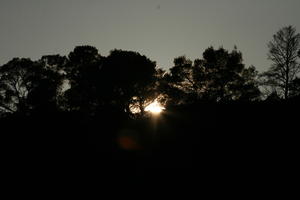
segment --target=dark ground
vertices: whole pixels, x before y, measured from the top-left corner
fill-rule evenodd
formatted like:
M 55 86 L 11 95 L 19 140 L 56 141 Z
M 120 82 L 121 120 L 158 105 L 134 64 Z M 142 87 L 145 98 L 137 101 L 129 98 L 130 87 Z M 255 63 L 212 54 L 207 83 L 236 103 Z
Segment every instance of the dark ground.
M 145 119 L 131 120 L 115 113 L 107 112 L 92 118 L 88 118 L 76 113 L 42 114 L 29 117 L 13 116 L 1 120 L 1 129 L 3 153 L 3 173 L 13 183 L 22 183 L 29 184 L 30 180 L 38 184 L 72 185 L 93 187 L 101 182 L 113 186 L 120 185 L 154 183 L 154 185 L 188 184 L 195 181 L 206 188 L 214 187 L 243 189 L 248 188 L 293 188 L 299 172 L 299 141 L 298 137 L 299 111 L 299 105 L 294 102 L 287 104 L 264 103 L 250 104 L 228 104 L 224 105 L 202 104 L 169 108 L 159 116 L 150 116 Z

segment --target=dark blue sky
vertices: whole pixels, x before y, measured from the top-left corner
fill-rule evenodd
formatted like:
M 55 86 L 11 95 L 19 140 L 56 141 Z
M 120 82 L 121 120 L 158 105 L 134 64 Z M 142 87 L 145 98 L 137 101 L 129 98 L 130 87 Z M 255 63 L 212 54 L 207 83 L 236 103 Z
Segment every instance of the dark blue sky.
M 97 47 L 102 55 L 106 55 L 114 48 L 137 51 L 156 61 L 159 67 L 167 68 L 172 66 L 173 59 L 178 56 L 185 55 L 192 59 L 201 57 L 204 50 L 211 45 L 215 47 L 223 46 L 224 48 L 231 49 L 236 45 L 242 51 L 246 66 L 253 64 L 260 70 L 266 70 L 269 66 L 267 59 L 267 42 L 271 40 L 274 33 L 280 28 L 286 25 L 295 25 L 300 33 L 300 0 L 295 0 L 0 0 L 0 65 L 15 57 L 29 57 L 33 59 L 38 59 L 43 55 L 59 53 L 65 55 L 78 45 L 88 44 Z

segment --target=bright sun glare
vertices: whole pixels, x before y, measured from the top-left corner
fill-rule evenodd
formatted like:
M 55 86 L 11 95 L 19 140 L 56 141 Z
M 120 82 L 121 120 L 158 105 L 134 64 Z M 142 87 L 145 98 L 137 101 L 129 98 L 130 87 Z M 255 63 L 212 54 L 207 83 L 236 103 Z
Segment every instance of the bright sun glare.
M 148 105 L 145 109 L 145 111 L 150 112 L 154 114 L 158 114 L 162 112 L 165 108 L 156 100 L 154 102 Z

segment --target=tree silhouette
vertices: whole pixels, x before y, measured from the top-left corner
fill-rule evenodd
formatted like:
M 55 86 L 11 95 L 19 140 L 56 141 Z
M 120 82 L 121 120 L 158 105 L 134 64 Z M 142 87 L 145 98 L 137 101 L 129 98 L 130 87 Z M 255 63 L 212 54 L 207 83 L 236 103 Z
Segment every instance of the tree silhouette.
M 256 100 L 259 98 L 260 94 L 256 81 L 257 72 L 253 66 L 246 68 L 243 63 L 242 53 L 238 51 L 236 47 L 233 51 L 229 53 L 228 51 L 222 48 L 215 50 L 211 47 L 206 50 L 203 54 L 203 59 L 196 62 L 202 70 L 201 70 L 204 74 L 205 84 L 203 88 L 203 98 L 208 99 L 215 101 L 241 100 L 248 101 Z M 201 76 L 197 79 L 201 80 Z
M 198 87 L 199 87 L 195 81 L 194 76 L 194 69 L 193 62 L 185 57 L 186 56 L 182 56 L 174 59 L 174 65 L 171 69 L 170 67 L 170 72 L 166 74 L 163 78 L 163 84 L 162 82 L 164 92 L 168 97 L 168 104 L 184 104 L 191 101 L 191 98 L 197 94 L 197 91 Z
M 59 109 L 59 99 L 62 94 L 63 88 L 64 87 L 63 82 L 65 78 L 65 74 L 64 70 L 63 70 L 67 61 L 66 57 L 58 55 L 48 55 L 43 57 L 37 61 L 41 67 L 41 70 L 35 76 L 39 78 L 37 85 L 28 95 L 28 101 L 32 108 L 38 111 L 43 112 L 47 112 L 51 111 L 52 112 Z
M 143 56 L 138 53 L 130 51 L 112 50 L 110 54 L 105 60 L 104 66 L 101 71 L 103 80 L 106 87 L 106 90 L 111 98 L 109 102 L 123 110 L 127 113 L 131 113 L 130 105 L 138 103 L 141 112 L 143 112 L 145 103 L 150 99 L 155 98 L 155 90 L 154 90 L 157 78 L 156 63 L 152 61 L 145 56 Z
M 226 50 L 222 48 L 216 50 L 210 46 L 203 54 L 203 59 L 197 59 L 193 62 L 183 57 L 176 58 L 174 61 L 175 66 L 170 69 L 170 73 L 166 75 L 166 79 L 168 79 L 169 86 L 167 91 L 172 98 L 178 100 L 183 98 L 188 102 L 200 100 L 211 101 L 213 102 L 237 100 L 250 101 L 259 99 L 260 93 L 256 79 L 258 73 L 253 66 L 246 68 L 242 62 L 242 54 L 235 49 L 230 53 Z
M 38 79 L 36 76 L 36 72 L 40 70 L 41 66 L 37 63 L 32 61 L 29 59 L 22 58 L 22 59 L 18 58 L 14 58 L 5 65 L 1 66 L 0 71 L 0 107 L 3 112 L 16 113 L 14 112 L 26 113 L 30 108 L 28 104 L 27 98 L 29 93 L 36 87 L 38 83 Z
M 65 71 L 67 72 L 67 77 L 70 82 L 71 88 L 65 92 L 66 105 L 68 106 L 68 110 L 75 110 L 91 114 L 101 110 L 114 107 L 114 109 L 130 114 L 132 112 L 131 107 L 133 105 L 138 107 L 139 111 L 143 113 L 144 107 L 149 100 L 155 98 L 157 78 L 156 64 L 138 53 L 129 51 L 113 50 L 108 57 L 103 57 L 100 55 L 95 47 L 87 46 L 78 46 L 69 55 L 69 60 L 65 67 Z
M 300 34 L 296 34 L 296 29 L 292 26 L 288 26 L 281 29 L 273 36 L 273 40 L 269 42 L 268 46 L 269 48 L 269 52 L 268 57 L 273 63 L 272 67 L 267 71 L 261 74 L 262 79 L 264 84 L 268 86 L 273 87 L 273 90 L 278 90 L 278 93 L 286 99 L 288 99 L 290 95 L 291 84 L 296 77 L 300 70 L 300 66 L 297 60 L 297 54 L 299 50 L 300 46 Z
M 67 62 L 63 70 L 66 72 L 66 78 L 69 82 L 71 88 L 64 93 L 64 99 L 63 103 L 66 110 L 73 111 L 80 111 L 88 113 L 95 109 L 100 103 L 98 102 L 99 98 L 98 97 L 99 93 L 96 89 L 97 81 L 98 77 L 100 80 L 99 74 L 103 59 L 96 48 L 91 46 L 76 46 L 73 51 L 69 54 Z
M 145 116 L 145 108 L 155 100 L 163 104 L 164 104 L 165 100 L 164 96 L 162 95 L 163 93 L 163 89 L 161 86 L 161 82 L 165 71 L 161 69 L 156 69 L 156 70 L 153 76 L 149 81 L 148 84 L 143 86 L 136 90 L 136 95 L 132 98 L 132 102 L 130 103 L 130 107 L 131 111 L 134 111 L 140 114 L 141 117 Z
M 44 109 L 53 110 L 56 106 L 56 101 L 58 89 L 61 84 L 61 76 L 58 71 L 58 65 L 54 64 L 54 57 L 46 56 L 40 60 L 34 62 L 29 59 L 21 58 L 15 58 L 4 65 L 0 69 L 0 99 L 0 107 L 3 112 L 15 113 L 16 112 L 20 113 L 27 114 L 33 110 L 46 110 Z M 46 62 L 47 59 L 50 62 Z

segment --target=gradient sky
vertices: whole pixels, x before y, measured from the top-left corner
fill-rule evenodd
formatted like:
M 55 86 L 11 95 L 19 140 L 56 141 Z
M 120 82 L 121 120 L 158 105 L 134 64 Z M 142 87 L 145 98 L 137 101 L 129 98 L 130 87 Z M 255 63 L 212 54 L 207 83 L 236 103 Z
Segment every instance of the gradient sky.
M 42 55 L 57 54 L 67 55 L 76 45 L 91 45 L 97 47 L 101 55 L 108 55 L 109 51 L 116 48 L 120 49 L 137 51 L 156 61 L 159 67 L 168 68 L 172 66 L 173 59 L 178 56 L 185 55 L 189 58 L 193 59 L 202 57 L 203 51 L 210 46 L 218 47 L 222 46 L 227 49 L 231 49 L 236 45 L 243 54 L 246 66 L 253 65 L 260 71 L 268 68 L 270 64 L 267 58 L 267 43 L 272 39 L 272 35 L 280 28 L 287 25 L 295 25 L 300 33 L 300 0 L 0 0 L 0 66 L 14 57 L 29 57 L 33 59 L 39 59 Z

